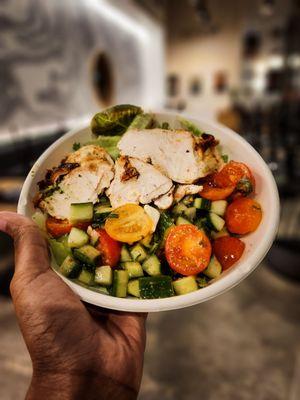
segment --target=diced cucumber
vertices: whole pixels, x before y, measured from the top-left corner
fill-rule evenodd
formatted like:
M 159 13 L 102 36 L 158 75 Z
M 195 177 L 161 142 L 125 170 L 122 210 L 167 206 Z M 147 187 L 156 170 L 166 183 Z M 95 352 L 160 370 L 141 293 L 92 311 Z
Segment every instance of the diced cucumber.
M 214 213 L 210 212 L 207 217 L 207 223 L 209 228 L 215 231 L 221 231 L 223 228 L 225 224 L 225 221 L 221 217 Z
M 198 290 L 198 287 L 195 276 L 186 276 L 188 277 L 181 278 L 175 281 L 173 281 L 173 287 L 177 295 L 181 295 L 185 294 Z
M 211 201 L 207 199 L 201 198 L 196 198 L 193 205 L 198 209 L 209 211 L 211 206 Z
M 98 244 L 99 238 L 99 234 L 96 230 L 91 227 L 93 226 L 89 226 L 87 230 L 87 232 L 90 238 L 90 243 L 92 246 L 96 246 Z
M 37 225 L 41 231 L 46 232 L 46 215 L 39 210 L 38 210 L 32 215 L 32 219 Z
M 93 204 L 92 202 L 88 202 L 86 203 L 72 203 L 70 207 L 70 219 L 71 223 L 88 221 L 92 220 L 93 216 Z
M 146 259 L 148 255 L 146 251 L 145 250 L 142 245 L 138 244 L 137 244 L 131 248 L 130 251 L 131 256 L 134 261 L 142 262 Z
M 91 284 L 94 278 L 94 274 L 86 269 L 83 268 L 79 275 L 77 279 L 82 283 L 86 284 L 87 285 Z
M 184 218 L 183 217 L 179 216 L 176 221 L 176 225 L 178 225 L 191 224 L 191 222 Z
M 66 235 L 61 236 L 58 238 L 56 240 L 61 243 L 66 247 L 68 248 L 69 247 L 68 244 L 68 239 L 69 235 L 68 234 L 64 234 Z
M 143 270 L 148 274 L 152 276 L 162 275 L 161 274 L 161 264 L 157 256 L 153 254 L 145 260 L 142 265 Z
M 177 215 L 178 216 L 184 215 L 182 214 L 187 210 L 187 206 L 181 202 L 180 202 L 174 206 L 172 210 L 173 214 Z
M 219 276 L 222 272 L 222 267 L 221 265 L 215 256 L 213 255 L 211 258 L 211 259 L 208 266 L 207 267 L 203 272 L 203 274 L 207 276 L 209 278 L 213 279 Z
M 228 204 L 226 200 L 219 200 L 215 201 L 212 201 L 210 209 L 210 211 L 222 217 L 223 216 L 225 215 L 226 207 L 227 209 L 227 204 Z
M 94 277 L 95 282 L 101 285 L 106 286 L 110 286 L 112 285 L 113 277 L 113 272 L 111 267 L 107 265 L 103 266 L 101 266 L 96 268 L 95 271 L 95 279 Z
M 134 280 L 130 280 L 128 283 L 127 291 L 128 293 L 129 294 L 135 297 L 140 297 L 140 296 L 139 280 L 134 278 Z
M 215 239 L 226 236 L 229 236 L 229 232 L 227 230 L 225 226 L 221 231 L 218 232 L 212 231 L 211 234 L 212 239 Z
M 147 248 L 151 248 L 151 243 L 153 236 L 154 235 L 150 234 L 148 235 L 140 241 L 141 244 Z
M 173 296 L 174 294 L 171 277 L 167 276 L 155 276 L 153 277 L 145 277 L 139 278 L 140 297 L 144 299 L 149 299 L 164 298 Z
M 71 250 L 66 246 L 62 243 L 54 239 L 48 239 L 49 244 L 54 258 L 58 266 L 60 266 L 69 254 L 70 256 L 71 254 Z
M 82 230 L 75 227 L 72 227 L 68 239 L 68 246 L 71 248 L 77 248 L 81 247 L 87 243 L 88 243 L 89 239 L 89 237 L 87 233 Z
M 71 256 L 67 256 L 61 265 L 59 269 L 59 272 L 63 275 L 72 279 L 76 278 L 80 272 L 81 271 L 81 267 L 79 263 Z
M 185 216 L 188 220 L 192 222 L 195 219 L 196 215 L 196 207 L 188 207 L 184 212 L 184 218 Z
M 121 249 L 120 261 L 123 262 L 132 261 L 132 258 L 128 250 L 126 245 L 124 244 Z
M 140 263 L 139 262 L 131 261 L 126 261 L 128 262 L 124 262 L 123 265 L 124 269 L 128 272 L 129 279 L 134 278 L 140 277 L 144 275 L 142 267 Z
M 99 204 L 94 207 L 94 213 L 97 214 L 110 213 L 112 211 L 112 207 L 108 205 Z
M 78 249 L 74 249 L 74 254 L 75 258 L 76 258 L 85 264 L 89 265 L 93 267 L 95 266 L 98 259 L 100 255 L 100 252 L 92 246 L 90 245 L 85 245 Z
M 208 281 L 207 277 L 203 276 L 198 276 L 197 275 L 196 280 L 198 284 L 199 288 L 203 288 L 207 286 L 208 285 Z
M 127 288 L 129 276 L 128 278 L 128 272 L 123 270 L 116 270 L 114 271 L 113 282 L 113 289 L 112 291 L 114 296 L 122 298 L 126 297 L 127 293 Z
M 183 204 L 187 206 L 191 206 L 192 205 L 194 200 L 193 196 L 189 195 L 188 195 L 184 197 L 182 201 Z
M 109 290 L 108 291 L 107 287 L 101 286 L 94 286 L 93 285 L 92 290 L 102 294 L 109 295 L 110 295 Z

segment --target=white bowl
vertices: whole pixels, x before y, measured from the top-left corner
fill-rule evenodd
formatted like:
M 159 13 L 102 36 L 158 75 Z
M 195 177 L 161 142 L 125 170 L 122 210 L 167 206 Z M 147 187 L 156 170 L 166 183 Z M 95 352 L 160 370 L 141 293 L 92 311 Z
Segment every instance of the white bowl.
M 263 211 L 263 219 L 257 230 L 243 238 L 246 248 L 242 257 L 234 266 L 222 274 L 220 278 L 211 282 L 208 286 L 190 294 L 161 299 L 142 300 L 133 298 L 117 298 L 89 290 L 60 275 L 63 280 L 86 302 L 99 306 L 116 310 L 139 312 L 154 312 L 182 308 L 206 301 L 232 288 L 248 276 L 261 262 L 271 246 L 276 234 L 279 220 L 279 198 L 276 184 L 268 167 L 254 148 L 235 132 L 217 123 L 188 116 L 185 116 L 206 132 L 212 134 L 221 141 L 223 153 L 228 154 L 231 159 L 244 162 L 251 168 L 256 180 L 256 198 L 261 204 Z M 74 141 L 83 143 L 91 139 L 91 133 L 89 127 L 80 127 L 70 131 L 50 146 L 40 157 L 34 165 L 28 175 L 23 186 L 18 205 L 18 212 L 29 217 L 34 213 L 33 197 L 37 190 L 37 182 L 43 179 L 46 170 L 58 165 L 62 158 L 71 151 Z M 156 117 L 160 122 L 167 121 L 173 126 L 179 127 L 176 114 L 168 112 L 156 112 Z

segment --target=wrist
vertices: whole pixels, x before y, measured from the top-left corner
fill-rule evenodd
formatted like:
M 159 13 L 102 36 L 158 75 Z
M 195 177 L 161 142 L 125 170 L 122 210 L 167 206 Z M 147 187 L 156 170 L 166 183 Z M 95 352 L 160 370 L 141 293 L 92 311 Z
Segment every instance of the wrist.
M 47 400 L 57 399 L 64 400 L 75 400 L 79 399 L 98 400 L 112 400 L 116 399 L 129 400 L 136 400 L 137 394 L 133 389 L 110 378 L 96 373 L 92 371 L 87 371 L 74 374 L 62 373 L 47 373 L 33 372 L 32 380 L 27 393 L 26 400 L 39 400 L 42 398 L 47 398 Z

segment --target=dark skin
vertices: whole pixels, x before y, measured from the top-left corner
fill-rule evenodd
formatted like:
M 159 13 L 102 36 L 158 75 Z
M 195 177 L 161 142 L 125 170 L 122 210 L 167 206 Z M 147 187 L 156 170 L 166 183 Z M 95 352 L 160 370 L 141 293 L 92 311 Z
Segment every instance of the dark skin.
M 80 300 L 50 267 L 48 251 L 45 240 L 34 223 L 25 217 L 11 212 L 0 212 L 0 230 L 8 234 L 13 238 L 15 247 L 15 271 L 10 288 L 15 310 L 21 330 L 32 360 L 33 372 L 32 380 L 26 398 L 32 400 L 44 398 L 48 400 L 57 399 L 121 399 L 119 400 L 136 399 L 141 382 L 145 344 L 145 314 L 115 312 L 85 305 Z

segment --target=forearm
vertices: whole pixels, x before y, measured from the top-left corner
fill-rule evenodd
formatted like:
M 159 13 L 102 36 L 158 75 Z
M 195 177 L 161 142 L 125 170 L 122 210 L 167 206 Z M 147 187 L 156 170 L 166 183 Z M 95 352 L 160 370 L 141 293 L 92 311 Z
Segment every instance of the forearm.
M 50 400 L 79 400 L 77 399 L 86 400 L 107 400 L 136 400 L 137 394 L 134 390 L 111 379 L 106 377 L 95 375 L 91 375 L 90 373 L 79 375 L 66 375 L 54 374 L 50 376 L 47 375 L 36 374 L 34 372 L 30 386 L 27 393 L 26 400 L 39 400 L 43 398 Z

